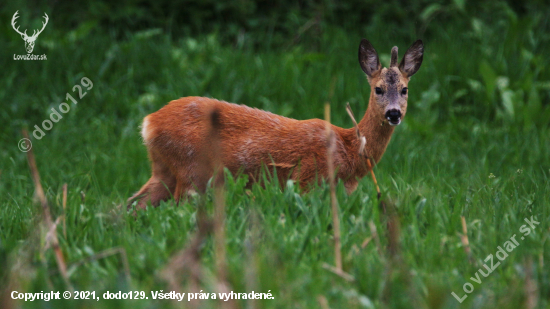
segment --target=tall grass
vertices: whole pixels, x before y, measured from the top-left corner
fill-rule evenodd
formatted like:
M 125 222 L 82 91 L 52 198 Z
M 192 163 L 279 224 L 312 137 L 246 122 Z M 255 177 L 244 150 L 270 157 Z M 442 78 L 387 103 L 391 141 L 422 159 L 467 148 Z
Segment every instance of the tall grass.
M 196 229 L 197 199 L 176 208 L 172 200 L 131 217 L 121 204 L 149 178 L 150 168 L 138 131 L 141 119 L 173 99 L 194 94 L 253 106 L 296 119 L 323 118 L 323 103 L 329 99 L 329 85 L 334 84 L 334 95 L 330 98 L 333 124 L 352 127 L 344 108 L 347 101 L 359 117 L 365 110 L 370 89 L 356 59 L 358 43 L 363 35 L 373 43 L 387 67 L 391 46 L 398 45 L 402 54 L 419 33 L 426 45 L 424 64 L 410 82 L 409 108 L 403 124 L 397 128 L 384 157 L 375 170 L 385 201 L 394 205 L 400 228 L 397 256 L 388 254 L 387 215 L 380 209 L 370 177 L 362 180 L 356 192 L 347 196 L 341 183 L 336 186 L 340 210 L 343 268 L 356 279 L 351 283 L 322 268 L 333 260 L 332 225 L 327 184 L 303 195 L 290 181 L 283 192 L 276 184 L 245 189 L 246 179 L 227 176 L 226 197 L 227 276 L 235 292 L 249 292 L 251 284 L 245 275 L 254 266 L 256 292 L 272 292 L 276 300 L 258 302 L 260 308 L 320 308 L 318 296 L 324 296 L 331 308 L 528 308 L 527 302 L 536 300 L 540 308 L 550 307 L 548 265 L 550 163 L 549 159 L 550 79 L 545 51 L 549 50 L 548 20 L 543 11 L 531 16 L 519 15 L 506 6 L 493 6 L 490 17 L 448 5 L 425 9 L 421 25 L 410 25 L 410 34 L 376 20 L 353 33 L 327 24 L 312 44 L 292 44 L 269 50 L 220 43 L 221 33 L 177 38 L 156 29 L 130 33 L 122 39 L 83 24 L 68 33 L 48 27 L 37 42 L 36 52 L 48 54 L 48 61 L 26 62 L 0 57 L 2 67 L 0 155 L 0 273 L 1 285 L 16 284 L 21 292 L 66 291 L 51 250 L 41 254 L 43 243 L 38 226 L 40 209 L 33 201 L 33 187 L 24 154 L 17 149 L 21 127 L 34 131 L 85 75 L 95 86 L 40 140 L 31 139 L 53 218 L 65 215 L 67 236 L 59 239 L 75 289 L 93 291 L 146 291 L 150 299 L 129 302 L 95 301 L 16 302 L 24 308 L 60 307 L 143 308 L 171 306 L 168 301 L 152 301 L 149 291 L 167 289 L 160 273 L 172 256 L 185 246 Z M 480 284 L 470 281 L 489 254 L 494 254 L 532 215 L 541 224 Z M 213 292 L 212 275 L 215 271 L 213 239 L 206 240 L 201 253 L 205 268 L 204 291 Z M 78 264 L 102 250 L 123 247 L 130 267 L 131 283 L 126 280 L 120 255 Z M 10 28 L 0 46 L 11 54 L 23 54 L 23 42 Z M 461 216 L 466 219 L 471 257 L 463 250 Z M 475 289 L 461 305 L 450 294 L 464 295 L 462 285 L 471 282 Z M 67 211 L 62 210 L 62 185 L 68 183 Z M 217 308 L 219 303 L 204 300 L 203 308 Z M 208 212 L 213 211 L 210 191 L 207 201 Z

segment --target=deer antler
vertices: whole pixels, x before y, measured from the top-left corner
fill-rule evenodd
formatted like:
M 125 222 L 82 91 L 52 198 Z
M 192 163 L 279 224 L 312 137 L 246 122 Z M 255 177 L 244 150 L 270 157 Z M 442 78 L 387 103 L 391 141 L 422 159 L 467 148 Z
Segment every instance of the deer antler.
M 22 36 L 24 36 L 28 37 L 27 33 L 26 35 L 26 29 L 25 32 L 23 33 L 19 31 L 19 27 L 16 28 L 16 19 L 20 17 L 18 15 L 17 17 L 18 11 L 16 11 L 12 18 L 11 24 L 14 30 Z
M 43 25 L 42 29 L 38 31 L 39 32 L 35 34 L 36 30 L 33 31 L 33 33 L 32 37 L 35 38 L 43 31 L 48 22 L 49 18 L 47 14 L 45 13 L 44 19 L 45 17 L 45 22 L 41 22 L 43 23 Z

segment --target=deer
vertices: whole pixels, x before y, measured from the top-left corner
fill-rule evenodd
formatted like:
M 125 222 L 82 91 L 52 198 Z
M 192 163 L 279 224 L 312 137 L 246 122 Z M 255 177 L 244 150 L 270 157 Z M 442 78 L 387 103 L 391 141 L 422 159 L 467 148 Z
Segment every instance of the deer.
M 12 19 L 11 24 L 14 30 L 21 35 L 22 38 L 25 42 L 25 47 L 27 51 L 29 54 L 33 51 L 36 39 L 39 36 L 46 26 L 49 20 L 48 14 L 44 13 L 46 15 L 42 18 L 46 19 L 44 20 L 46 21 L 41 23 L 43 24 L 42 29 L 38 30 L 33 30 L 33 35 L 29 36 L 26 33 L 27 29 L 22 33 L 23 32 L 19 31 L 19 25 L 16 29 L 16 19 L 19 18 L 18 13 L 18 11 L 16 11 L 13 16 Z
M 411 45 L 398 64 L 398 46 L 392 47 L 390 67 L 382 68 L 377 52 L 368 40 L 361 39 L 358 54 L 360 67 L 366 75 L 371 91 L 366 112 L 355 128 L 346 129 L 338 127 L 320 119 L 296 120 L 258 109 L 205 97 L 186 97 L 171 101 L 159 110 L 145 117 L 141 126 L 141 134 L 152 165 L 152 177 L 128 201 L 128 210 L 137 200 L 136 209 L 144 209 L 149 203 L 155 207 L 172 196 L 177 202 L 198 191 L 204 193 L 209 180 L 215 174 L 212 168 L 201 168 L 203 162 L 218 156 L 222 165 L 234 175 L 245 174 L 249 176 L 249 183 L 258 181 L 259 171 L 273 168 L 281 185 L 290 179 L 298 182 L 300 187 L 306 191 L 315 183 L 327 178 L 327 144 L 326 125 L 334 132 L 334 152 L 332 158 L 336 179 L 342 180 L 348 195 L 357 188 L 359 180 L 367 174 L 373 166 L 364 164 L 365 160 L 372 159 L 376 165 L 381 159 L 396 127 L 406 116 L 409 80 L 419 69 L 422 63 L 424 50 L 422 40 L 417 40 Z M 216 127 L 219 148 L 212 148 L 210 129 Z

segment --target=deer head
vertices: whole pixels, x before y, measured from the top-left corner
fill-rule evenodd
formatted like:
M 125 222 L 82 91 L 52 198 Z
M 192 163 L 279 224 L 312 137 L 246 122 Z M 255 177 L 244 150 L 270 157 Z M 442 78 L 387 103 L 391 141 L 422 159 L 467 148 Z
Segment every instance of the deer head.
M 367 39 L 362 39 L 359 49 L 359 61 L 362 69 L 366 74 L 371 87 L 371 101 L 374 101 L 373 110 L 375 114 L 380 115 L 381 122 L 386 122 L 393 126 L 399 125 L 405 114 L 407 108 L 408 88 L 407 88 L 410 77 L 416 73 L 422 64 L 424 50 L 422 41 L 418 40 L 408 49 L 400 63 L 398 65 L 398 51 L 397 47 L 393 47 L 391 53 L 391 62 L 389 68 L 382 68 L 376 51 Z
M 35 43 L 36 40 L 38 36 L 44 29 L 48 22 L 49 18 L 47 14 L 45 12 L 45 17 L 44 15 L 45 21 L 43 24 L 42 29 L 37 32 L 37 30 L 33 30 L 33 35 L 29 37 L 26 33 L 27 29 L 23 33 L 19 31 L 19 27 L 16 28 L 16 19 L 19 18 L 17 10 L 16 12 L 13 16 L 11 23 L 14 30 L 21 35 L 22 38 L 25 42 L 25 47 L 27 51 L 27 53 L 32 53 Z

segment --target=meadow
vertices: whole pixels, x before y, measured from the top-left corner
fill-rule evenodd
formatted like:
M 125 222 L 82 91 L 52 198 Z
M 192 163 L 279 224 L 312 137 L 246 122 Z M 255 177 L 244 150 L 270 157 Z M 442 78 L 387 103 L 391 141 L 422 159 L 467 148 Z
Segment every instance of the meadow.
M 290 181 L 283 190 L 275 182 L 246 189 L 246 178 L 225 176 L 227 281 L 234 292 L 271 293 L 274 299 L 233 301 L 233 308 L 550 308 L 550 224 L 550 60 L 550 25 L 548 8 L 536 1 L 523 12 L 503 2 L 473 9 L 461 1 L 421 6 L 416 22 L 385 22 L 383 13 L 373 16 L 369 23 L 352 30 L 329 23 L 299 29 L 299 36 L 281 40 L 281 32 L 227 36 L 222 27 L 184 37 L 159 27 L 122 32 L 110 31 L 96 21 L 84 20 L 74 26 L 55 27 L 55 14 L 37 41 L 34 53 L 48 55 L 45 61 L 13 61 L 13 54 L 25 54 L 23 41 L 7 22 L 17 9 L 12 3 L 1 10 L 1 36 L 0 145 L 0 308 L 153 308 L 190 307 L 192 303 L 152 299 L 151 291 L 169 291 L 174 279 L 183 291 L 218 292 L 213 237 L 206 236 L 199 247 L 202 274 L 196 283 L 190 273 L 174 271 L 172 262 L 197 234 L 198 208 L 204 206 L 208 215 L 213 215 L 214 191 L 178 206 L 171 200 L 131 216 L 124 203 L 150 177 L 150 165 L 138 129 L 144 116 L 183 96 L 205 96 L 255 107 L 297 119 L 323 118 L 324 103 L 330 102 L 332 123 L 342 127 L 353 126 L 344 108 L 348 101 L 358 118 L 367 108 L 370 89 L 356 59 L 360 38 L 367 37 L 379 53 L 383 67 L 389 65 L 391 47 L 398 45 L 401 56 L 417 37 L 425 40 L 424 64 L 410 82 L 407 116 L 397 129 L 382 160 L 374 169 L 388 211 L 384 212 L 370 176 L 361 180 L 355 193 L 347 195 L 341 182 L 335 186 L 340 216 L 343 269 L 352 278 L 335 274 L 325 266 L 334 264 L 334 245 L 329 186 L 325 183 L 304 194 Z M 42 208 L 34 196 L 35 189 L 25 154 L 17 148 L 24 128 L 31 134 L 32 147 L 53 220 L 60 218 L 56 232 L 67 267 L 68 283 L 59 271 L 54 248 L 48 243 Z M 144 291 L 149 300 L 63 300 L 26 302 L 10 299 L 11 292 L 67 291 L 71 286 L 75 291 L 115 292 Z M 72 94 L 76 99 L 75 84 L 87 91 L 48 131 L 38 140 L 32 133 Z M 20 9 L 33 14 L 22 19 L 39 27 L 42 11 Z M 199 300 L 197 308 L 219 308 L 225 303 L 218 300 Z M 504 259 L 497 253 L 513 236 L 517 242 Z M 67 184 L 66 208 L 63 204 L 63 184 Z

